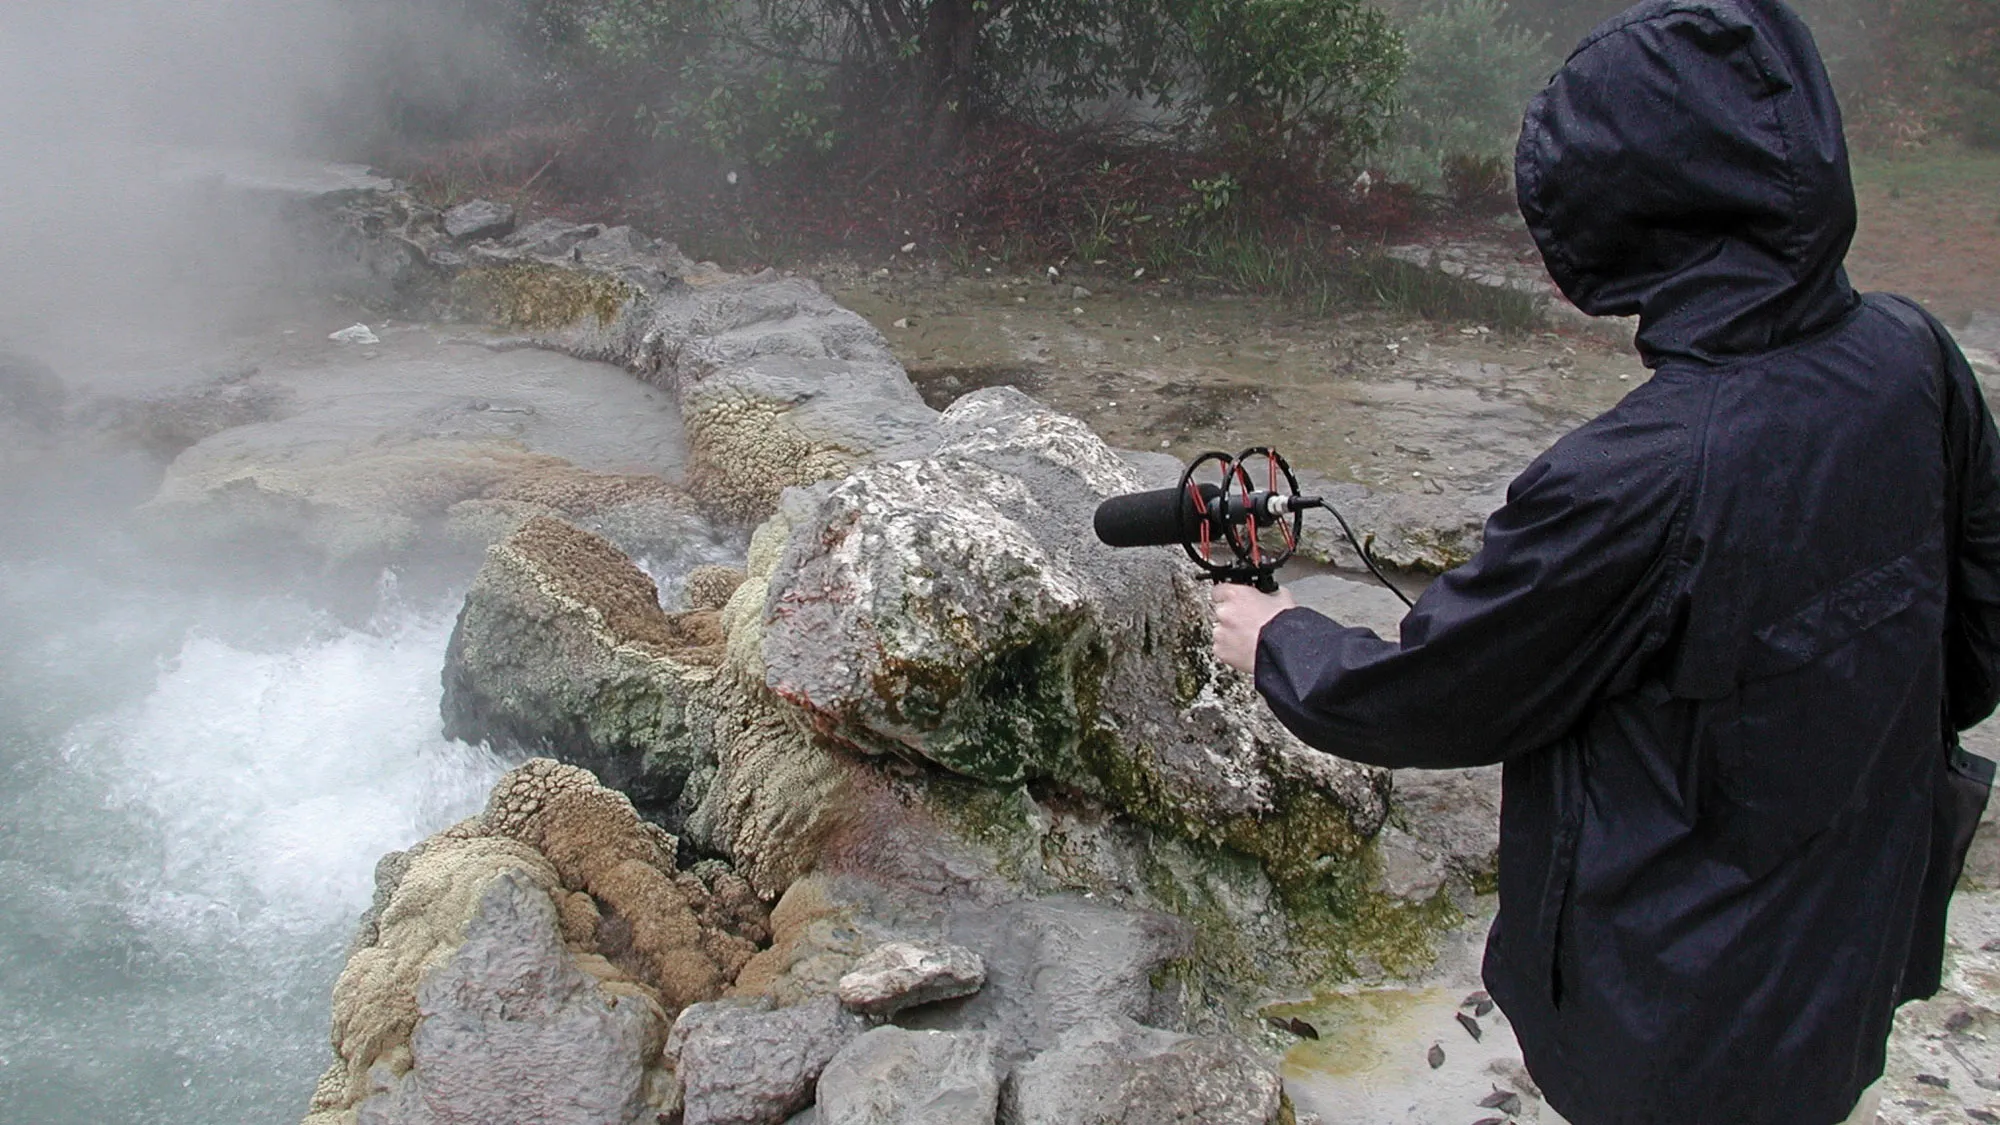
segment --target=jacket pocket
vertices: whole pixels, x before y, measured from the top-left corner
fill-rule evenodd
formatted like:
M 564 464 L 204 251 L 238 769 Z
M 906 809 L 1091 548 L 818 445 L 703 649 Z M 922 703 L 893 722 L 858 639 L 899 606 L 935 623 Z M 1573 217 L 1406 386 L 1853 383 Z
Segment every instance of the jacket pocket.
M 1800 667 L 1846 645 L 1879 624 L 1913 606 L 1926 579 L 1918 556 L 1913 552 L 1840 582 L 1789 616 L 1757 631 L 1753 647 L 1743 666 L 1742 679 L 1747 682 L 1778 675 Z
M 1734 693 L 1714 703 L 1709 722 L 1712 787 L 1708 797 L 1724 850 L 1751 876 L 1769 869 L 1871 796 L 1869 780 L 1908 774 L 1919 754 L 1935 754 L 1941 677 L 1938 658 L 1941 583 L 1914 552 L 1840 582 L 1792 614 L 1756 632 Z

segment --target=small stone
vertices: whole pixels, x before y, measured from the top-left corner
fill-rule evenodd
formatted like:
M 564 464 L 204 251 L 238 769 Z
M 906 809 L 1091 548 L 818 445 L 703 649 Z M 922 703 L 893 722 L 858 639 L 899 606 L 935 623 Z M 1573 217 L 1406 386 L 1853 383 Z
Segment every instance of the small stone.
M 901 245 L 899 252 L 906 254 L 913 252 L 917 248 L 917 243 L 914 241 Z
M 1441 1068 L 1446 1059 L 1446 1055 L 1440 1044 L 1434 1042 L 1429 1049 L 1427 1059 L 1430 1068 L 1434 1070 Z
M 972 994 L 985 983 L 985 965 L 977 953 L 963 947 L 942 943 L 891 942 L 877 947 L 838 982 L 838 996 L 849 1009 L 877 1015 L 887 1015 L 906 1008 Z
M 515 208 L 505 204 L 482 199 L 475 199 L 448 209 L 443 213 L 442 220 L 446 234 L 455 241 L 464 242 L 504 236 L 514 230 L 516 219 Z
M 666 1050 L 683 1085 L 685 1125 L 776 1125 L 813 1101 L 813 1089 L 827 1063 L 849 1042 L 867 1030 L 867 1022 L 824 997 L 793 1007 L 771 1011 L 725 1002 L 696 1004 L 683 1011 L 668 1036 Z
M 1073 300 L 1082 300 L 1093 296 L 1092 291 L 1082 285 L 1077 285 L 1072 288 L 1071 295 Z
M 893 322 L 892 326 L 898 329 L 907 329 L 911 326 L 911 322 L 908 317 L 898 319 Z
M 1482 1038 L 1482 1030 L 1477 1020 L 1463 1012 L 1455 1013 L 1456 1020 L 1467 1032 L 1473 1040 L 1478 1041 Z
M 1387 825 L 1377 835 L 1376 846 L 1380 867 L 1372 888 L 1410 903 L 1428 901 L 1443 887 L 1451 872 L 1437 851 L 1394 825 Z

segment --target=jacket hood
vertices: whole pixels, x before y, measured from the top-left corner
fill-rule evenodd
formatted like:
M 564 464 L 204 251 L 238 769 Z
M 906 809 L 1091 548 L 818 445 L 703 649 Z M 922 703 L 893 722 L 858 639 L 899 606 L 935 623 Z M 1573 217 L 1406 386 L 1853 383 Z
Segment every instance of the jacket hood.
M 1804 23 L 1778 0 L 1646 0 L 1607 22 L 1586 37 L 1527 110 L 1515 160 L 1520 207 L 1552 277 L 1575 304 L 1589 315 L 1640 315 L 1638 346 L 1649 367 L 1672 356 L 1713 363 L 1778 347 L 1832 326 L 1857 302 L 1842 265 L 1855 228 L 1855 204 L 1840 114 L 1820 56 Z

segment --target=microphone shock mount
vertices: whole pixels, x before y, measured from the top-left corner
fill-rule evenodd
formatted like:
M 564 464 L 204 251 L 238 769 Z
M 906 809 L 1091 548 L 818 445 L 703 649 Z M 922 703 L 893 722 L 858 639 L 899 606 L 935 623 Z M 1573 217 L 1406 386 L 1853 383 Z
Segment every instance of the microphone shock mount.
M 1327 509 L 1372 574 L 1408 606 L 1411 600 L 1384 576 L 1344 518 L 1321 497 L 1301 495 L 1298 481 L 1285 457 L 1269 446 L 1256 446 L 1232 456 L 1219 451 L 1208 451 L 1195 458 L 1182 472 L 1178 489 L 1187 501 L 1178 506 L 1182 545 L 1187 555 L 1211 581 L 1250 585 L 1267 594 L 1278 590 L 1275 572 L 1297 552 L 1306 509 Z M 1214 478 L 1203 480 L 1205 468 Z

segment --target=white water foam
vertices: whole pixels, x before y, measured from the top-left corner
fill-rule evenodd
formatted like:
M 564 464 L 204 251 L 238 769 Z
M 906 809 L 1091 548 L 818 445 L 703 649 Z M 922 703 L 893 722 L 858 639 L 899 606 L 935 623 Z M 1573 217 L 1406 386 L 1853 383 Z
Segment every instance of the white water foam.
M 365 628 L 341 626 L 296 603 L 185 607 L 199 620 L 144 688 L 50 741 L 0 720 L 0 766 L 20 786 L 0 797 L 0 1120 L 12 1125 L 90 1121 L 98 1125 L 198 1125 L 297 1120 L 325 1064 L 330 992 L 344 949 L 372 896 L 375 861 L 479 809 L 505 762 L 485 749 L 447 742 L 440 734 L 440 676 L 456 603 L 423 610 L 395 606 Z M 108 626 L 87 613 L 41 618 L 51 635 L 21 638 L 127 684 L 133 678 L 101 638 Z M 70 673 L 49 687 L 90 682 Z
M 319 931 L 331 922 L 350 921 L 371 901 L 375 860 L 479 809 L 504 764 L 489 751 L 448 742 L 439 733 L 440 668 L 453 621 L 449 612 L 402 613 L 369 629 L 335 629 L 283 651 L 256 651 L 196 630 L 137 712 L 113 721 L 104 735 L 120 766 L 108 802 L 142 814 L 158 830 L 160 870 L 131 904 L 135 922 L 151 928 L 199 929 L 218 916 L 271 931 Z

